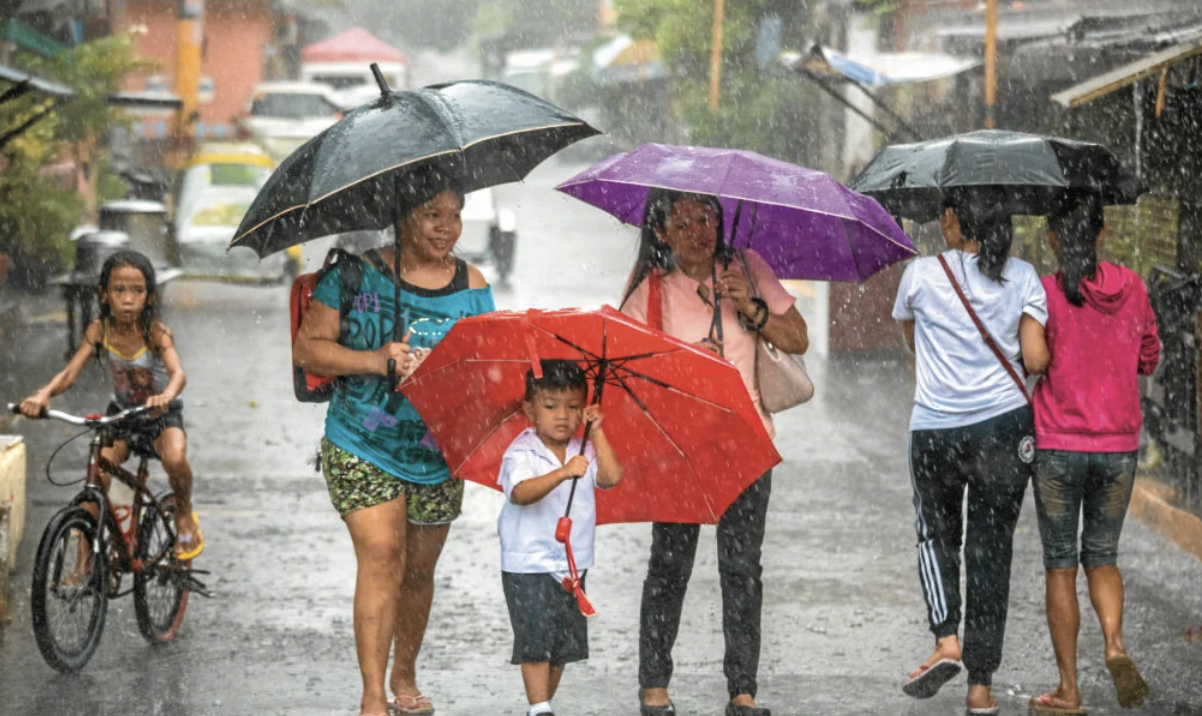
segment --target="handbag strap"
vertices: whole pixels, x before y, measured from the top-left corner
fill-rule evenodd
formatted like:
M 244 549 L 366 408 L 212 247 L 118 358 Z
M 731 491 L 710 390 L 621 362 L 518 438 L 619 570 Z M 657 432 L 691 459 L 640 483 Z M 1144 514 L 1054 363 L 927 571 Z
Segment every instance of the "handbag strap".
M 1008 374 L 1013 380 L 1026 400 L 1030 404 L 1031 400 L 1023 381 L 1009 361 L 1002 352 L 983 324 L 967 299 L 943 255 L 939 255 L 938 259 L 951 284 L 974 324 L 980 333 L 985 343 L 989 347 Z
M 647 324 L 654 329 L 663 332 L 662 308 L 662 294 L 661 277 L 656 269 L 652 269 L 647 277 L 648 285 Z

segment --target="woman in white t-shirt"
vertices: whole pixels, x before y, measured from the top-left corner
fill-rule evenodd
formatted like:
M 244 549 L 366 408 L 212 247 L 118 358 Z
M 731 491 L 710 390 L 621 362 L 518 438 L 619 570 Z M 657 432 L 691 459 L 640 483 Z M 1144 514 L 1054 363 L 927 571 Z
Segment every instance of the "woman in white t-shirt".
M 968 713 L 997 714 L 997 702 L 991 695 L 992 674 L 1000 664 L 1007 610 L 1013 534 L 1031 472 L 1034 449 L 1033 413 L 1022 381 L 1023 361 L 1032 372 L 1040 372 L 1035 353 L 1023 356 L 1024 336 L 1047 321 L 1047 296 L 1032 265 L 1009 256 L 1012 238 L 1009 215 L 991 215 L 996 203 L 978 193 L 970 203 L 963 195 L 949 195 L 939 222 L 949 249 L 940 256 L 915 259 L 903 274 L 892 316 L 903 325 L 907 343 L 916 354 L 917 387 L 911 420 L 910 469 L 916 515 L 920 577 L 936 648 L 927 661 L 911 673 L 903 691 L 917 698 L 929 698 L 963 669 L 968 669 Z M 957 637 L 961 620 L 960 555 L 965 530 L 966 591 L 963 647 Z M 957 292 L 957 285 L 980 322 L 979 328 Z M 967 530 L 961 520 L 967 487 Z M 988 345 L 980 329 L 987 330 L 998 351 Z

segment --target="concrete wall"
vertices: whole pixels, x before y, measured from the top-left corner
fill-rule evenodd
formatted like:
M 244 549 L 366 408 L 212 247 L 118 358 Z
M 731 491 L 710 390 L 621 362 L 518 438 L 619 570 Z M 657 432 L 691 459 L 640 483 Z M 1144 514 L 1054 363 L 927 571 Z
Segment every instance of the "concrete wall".
M 205 37 L 201 74 L 214 80 L 214 96 L 212 101 L 198 105 L 201 123 L 211 132 L 218 127 L 229 131 L 231 120 L 243 111 L 255 85 L 263 79 L 265 47 L 275 39 L 276 27 L 268 0 L 209 0 L 205 7 L 204 29 Z M 148 74 L 165 75 L 173 86 L 176 60 L 176 4 L 153 0 L 128 0 L 121 21 L 125 30 L 135 30 L 134 49 L 137 58 L 155 61 L 159 67 L 146 75 L 129 79 L 127 90 L 144 90 Z
M 8 570 L 15 569 L 17 552 L 23 532 L 25 517 L 25 499 L 26 455 L 24 443 L 20 436 L 0 436 L 0 506 L 7 506 L 9 511 L 6 534 L 0 536 L 0 544 L 7 544 L 7 554 L 0 554 L 0 567 L 7 565 Z

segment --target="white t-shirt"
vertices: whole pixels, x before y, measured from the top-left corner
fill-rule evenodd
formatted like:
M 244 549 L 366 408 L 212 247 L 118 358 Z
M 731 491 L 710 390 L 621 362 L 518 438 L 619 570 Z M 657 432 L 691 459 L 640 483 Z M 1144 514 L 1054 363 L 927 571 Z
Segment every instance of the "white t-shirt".
M 573 481 L 569 480 L 562 483 L 542 499 L 530 505 L 518 505 L 507 499 L 498 520 L 498 528 L 501 544 L 501 568 L 505 573 L 550 573 L 560 580 L 569 575 L 565 546 L 554 538 L 558 519 L 564 515 Z M 532 427 L 523 431 L 511 444 L 504 455 L 498 482 L 508 499 L 514 487 L 524 481 L 548 474 L 564 465 L 542 441 Z M 582 572 L 593 565 L 596 513 L 594 492 L 597 469 L 595 453 L 591 441 L 583 453 L 590 461 L 589 470 L 578 481 L 570 515 L 573 524 L 570 538 L 577 569 Z M 569 443 L 566 453 L 569 460 L 580 452 L 581 439 L 575 436 Z
M 957 295 L 936 256 L 914 260 L 903 274 L 892 316 L 899 321 L 914 321 L 917 381 L 910 430 L 922 430 L 952 428 L 978 423 L 1024 406 L 1027 400 L 983 339 Z M 978 270 L 977 255 L 951 249 L 943 254 L 964 294 L 993 339 L 1021 377 L 1019 327 L 1022 314 L 1029 315 L 1044 325 L 1047 321 L 1047 296 L 1033 266 L 1019 259 L 1009 258 L 1003 271 L 1003 283 L 994 282 Z

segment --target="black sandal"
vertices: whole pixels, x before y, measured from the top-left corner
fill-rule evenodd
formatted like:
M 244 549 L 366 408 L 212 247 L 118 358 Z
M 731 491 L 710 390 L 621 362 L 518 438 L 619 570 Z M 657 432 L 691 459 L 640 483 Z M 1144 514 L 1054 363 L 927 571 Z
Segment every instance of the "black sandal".
M 669 705 L 656 705 L 654 706 L 646 704 L 644 700 L 644 692 L 641 688 L 639 692 L 640 712 L 640 716 L 676 716 L 675 706 L 669 698 Z

